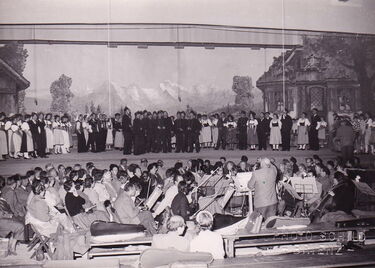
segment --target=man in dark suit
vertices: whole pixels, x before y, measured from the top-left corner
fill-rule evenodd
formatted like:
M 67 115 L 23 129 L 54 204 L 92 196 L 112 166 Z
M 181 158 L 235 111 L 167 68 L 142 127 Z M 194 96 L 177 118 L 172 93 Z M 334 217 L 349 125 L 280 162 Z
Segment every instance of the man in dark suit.
M 290 143 L 291 131 L 293 123 L 292 119 L 289 115 L 289 111 L 287 110 L 285 110 L 281 117 L 281 121 L 282 125 L 281 129 L 282 143 L 282 151 L 290 151 Z
M 122 119 L 122 126 L 124 138 L 124 149 L 123 154 L 126 155 L 131 154 L 132 150 L 133 138 L 132 125 L 131 116 L 131 112 L 129 108 L 127 107 L 125 107 L 124 111 L 124 115 Z
M 164 153 L 171 152 L 172 147 L 171 144 L 172 130 L 172 126 L 173 126 L 171 118 L 169 117 L 167 112 L 165 111 L 164 110 L 163 117 L 165 129 L 163 137 L 163 151 Z
M 310 150 L 318 151 L 319 149 L 319 145 L 318 132 L 317 125 L 320 120 L 320 118 L 318 115 L 318 111 L 315 107 L 312 111 L 311 123 L 309 133 L 309 144 Z
M 181 118 L 181 113 L 177 111 L 176 118 L 174 125 L 174 132 L 176 136 L 176 151 L 174 152 L 178 153 L 182 151 L 183 151 L 183 134 L 184 136 L 183 122 Z
M 245 111 L 241 111 L 241 116 L 238 120 L 237 127 L 239 134 L 238 140 L 239 144 L 238 145 L 240 150 L 246 150 L 247 148 L 247 124 L 248 118 L 246 117 L 246 113 Z
M 257 131 L 259 146 L 259 150 L 263 150 L 261 149 L 267 150 L 267 123 L 269 128 L 269 122 L 265 117 L 265 113 L 261 113 L 260 116 L 259 120 L 258 118 L 258 124 Z
M 224 125 L 227 121 L 225 112 L 222 112 L 219 119 L 218 120 L 217 126 L 218 128 L 218 136 L 217 145 L 215 149 L 215 150 L 219 150 L 221 144 L 223 150 L 225 150 L 226 145 L 227 129 Z

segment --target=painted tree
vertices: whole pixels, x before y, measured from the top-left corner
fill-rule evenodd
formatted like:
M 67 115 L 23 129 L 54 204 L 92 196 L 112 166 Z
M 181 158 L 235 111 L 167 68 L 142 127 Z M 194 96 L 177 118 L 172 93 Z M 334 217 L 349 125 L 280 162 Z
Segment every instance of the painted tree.
M 102 110 L 100 104 L 98 104 L 96 111 L 97 114 L 101 114 L 102 112 Z
M 85 113 L 88 114 L 90 112 L 89 109 L 87 102 L 85 105 Z
M 50 112 L 63 113 L 69 113 L 71 109 L 71 100 L 74 96 L 70 89 L 72 82 L 72 78 L 69 77 L 64 74 L 62 74 L 59 79 L 53 82 L 50 87 L 50 92 L 52 96 L 52 101 L 50 110 L 52 111 Z
M 90 112 L 92 113 L 96 113 L 96 109 L 94 104 L 93 101 L 91 101 L 90 106 Z
M 23 44 L 18 44 L 17 42 L 13 42 L 1 47 L 0 48 L 0 58 L 6 62 L 9 65 L 16 71 L 20 74 L 22 75 L 26 65 L 26 61 L 28 56 L 28 51 L 24 48 Z M 26 93 L 25 90 L 22 90 L 18 92 L 18 108 L 20 113 L 24 113 L 25 111 L 24 101 Z
M 319 56 L 323 56 L 327 61 L 328 66 L 327 71 L 345 72 L 354 72 L 360 85 L 362 110 L 369 111 L 375 111 L 375 108 L 373 104 L 375 100 L 375 38 L 364 36 L 340 36 L 324 35 L 314 38 L 310 37 L 304 39 L 304 48 L 310 49 L 315 54 Z

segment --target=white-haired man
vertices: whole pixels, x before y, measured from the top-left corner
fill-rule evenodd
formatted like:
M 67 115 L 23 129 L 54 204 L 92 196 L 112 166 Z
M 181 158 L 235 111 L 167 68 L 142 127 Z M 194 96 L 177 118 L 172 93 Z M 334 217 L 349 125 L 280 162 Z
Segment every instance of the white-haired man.
M 248 188 L 251 190 L 254 190 L 254 211 L 259 213 L 266 219 L 271 216 L 276 216 L 277 205 L 276 184 L 277 172 L 276 168 L 272 165 L 271 161 L 267 158 L 263 158 L 260 162 L 260 169 L 254 171 L 251 179 L 248 184 Z

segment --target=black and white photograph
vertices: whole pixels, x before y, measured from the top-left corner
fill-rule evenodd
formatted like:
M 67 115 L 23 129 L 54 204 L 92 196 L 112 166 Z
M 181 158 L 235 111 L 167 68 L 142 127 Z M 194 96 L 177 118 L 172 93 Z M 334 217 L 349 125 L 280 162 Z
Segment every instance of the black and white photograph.
M 180 268 L 359 267 L 375 267 L 375 0 L 0 0 L 0 267 L 69 268 Z

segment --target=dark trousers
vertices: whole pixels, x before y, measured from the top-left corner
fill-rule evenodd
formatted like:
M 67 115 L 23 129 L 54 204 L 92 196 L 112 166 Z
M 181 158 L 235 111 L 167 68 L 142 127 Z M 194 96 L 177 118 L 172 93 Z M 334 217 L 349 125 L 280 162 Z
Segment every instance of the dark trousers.
M 184 133 L 176 133 L 176 152 L 185 152 L 185 147 L 184 145 L 185 141 L 184 137 Z
M 78 145 L 77 144 L 78 153 L 85 152 L 87 152 L 87 148 L 86 141 L 84 134 L 85 133 L 77 133 L 77 137 Z
M 290 142 L 291 136 L 290 131 L 283 131 L 281 132 L 282 138 L 282 150 L 288 150 L 289 152 L 290 148 Z
M 239 134 L 238 139 L 239 143 L 238 145 L 240 150 L 246 150 L 247 148 L 247 132 L 246 130 L 244 131 L 240 131 Z
M 345 162 L 349 160 L 352 160 L 354 157 L 354 146 L 350 145 L 346 146 L 343 146 L 341 147 L 341 151 L 342 157 Z
M 219 149 L 221 145 L 223 150 L 226 148 L 226 144 L 227 132 L 225 129 L 219 129 L 218 132 L 218 136 L 217 145 L 215 149 Z
M 98 152 L 105 151 L 106 140 L 107 130 L 105 129 L 101 130 L 100 130 L 97 136 L 97 150 Z
M 139 155 L 144 153 L 144 136 L 135 134 L 134 137 L 134 155 Z
M 188 132 L 187 135 L 187 152 L 193 152 L 195 146 L 196 152 L 198 152 L 200 151 L 199 135 L 195 134 L 197 133 Z
M 166 153 L 170 151 L 171 145 L 171 139 L 170 134 L 166 133 L 167 132 L 162 132 L 161 137 L 162 149 L 163 153 Z
M 309 144 L 310 150 L 319 150 L 319 143 L 318 134 L 318 130 L 314 129 L 311 129 L 309 133 Z
M 259 132 L 258 135 L 259 150 L 263 150 L 261 149 L 267 150 L 267 137 L 266 133 L 262 132 Z
M 127 154 L 125 155 L 131 154 L 132 150 L 133 138 L 133 136 L 131 132 L 124 132 L 124 149 L 123 154 Z
M 93 152 L 97 152 L 97 139 L 98 133 L 94 132 L 93 133 L 89 133 L 89 137 L 88 139 L 87 146 L 89 149 L 91 145 L 91 151 Z

